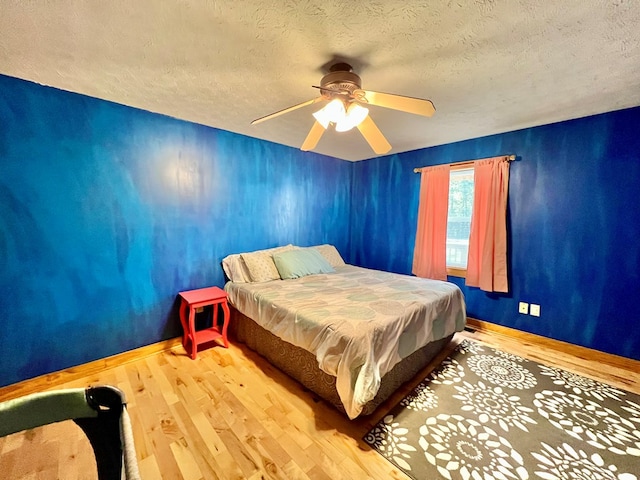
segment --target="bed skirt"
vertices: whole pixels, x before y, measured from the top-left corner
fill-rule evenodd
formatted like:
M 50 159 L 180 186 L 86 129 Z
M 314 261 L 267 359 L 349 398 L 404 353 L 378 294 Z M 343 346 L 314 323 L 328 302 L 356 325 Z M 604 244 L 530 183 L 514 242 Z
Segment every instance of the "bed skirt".
M 346 413 L 336 390 L 336 378 L 320 369 L 315 355 L 301 348 L 291 344 L 274 335 L 231 306 L 231 321 L 229 327 L 232 337 L 245 344 L 252 350 L 264 357 L 272 364 L 318 395 L 341 412 Z M 402 385 L 413 378 L 421 370 L 439 353 L 446 347 L 452 338 L 453 334 L 442 339 L 430 343 L 405 358 L 395 366 L 382 378 L 380 388 L 375 398 L 365 405 L 360 415 L 369 415 Z

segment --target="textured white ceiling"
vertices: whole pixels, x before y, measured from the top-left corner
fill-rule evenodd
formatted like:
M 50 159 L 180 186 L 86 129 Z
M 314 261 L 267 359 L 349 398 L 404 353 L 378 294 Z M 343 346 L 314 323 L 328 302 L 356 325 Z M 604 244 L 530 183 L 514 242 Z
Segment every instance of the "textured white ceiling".
M 391 143 L 395 153 L 640 105 L 640 0 L 460 0 L 454 1 L 236 0 L 184 1 L 166 0 L 113 0 L 108 2 L 63 0 L 42 2 L 0 0 L 0 73 L 299 148 L 313 123 L 311 114 L 319 105 L 310 106 L 251 127 L 250 120 L 318 96 L 316 86 L 334 59 L 348 60 L 362 79 L 366 89 L 432 99 L 437 112 L 431 119 L 372 106 L 370 114 Z M 358 160 L 376 157 L 357 130 L 345 133 L 326 132 L 315 151 L 346 160 Z

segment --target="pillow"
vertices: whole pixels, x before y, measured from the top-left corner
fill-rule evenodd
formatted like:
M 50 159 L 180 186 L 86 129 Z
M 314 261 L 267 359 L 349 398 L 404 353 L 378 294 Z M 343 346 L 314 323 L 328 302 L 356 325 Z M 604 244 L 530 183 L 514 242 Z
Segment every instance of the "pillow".
M 273 260 L 281 279 L 290 279 L 302 277 L 308 275 L 324 273 L 331 273 L 336 272 L 325 258 L 316 249 L 310 248 L 306 248 L 289 251 L 280 252 L 273 255 Z
M 324 258 L 325 258 L 332 267 L 344 266 L 345 262 L 338 251 L 335 246 L 327 244 L 319 245 L 312 247 L 321 253 Z
M 280 275 L 272 257 L 269 253 L 265 253 L 261 251 L 250 253 L 245 253 L 241 254 L 241 257 L 249 274 L 250 280 L 252 282 L 263 282 L 280 279 Z
M 288 245 L 277 247 L 261 250 L 260 250 L 256 252 L 266 253 L 270 255 L 283 251 L 287 251 L 301 248 L 296 246 L 292 244 L 288 244 Z
M 234 254 L 226 256 L 222 261 L 222 267 L 228 279 L 233 282 L 242 283 L 248 283 L 251 281 L 247 270 L 240 254 Z
M 251 283 L 252 281 L 250 273 L 245 263 L 242 258 L 241 254 L 230 254 L 222 260 L 222 267 L 228 279 L 233 282 L 242 283 Z M 292 245 L 290 244 L 284 246 L 250 252 L 246 254 L 263 253 L 271 255 L 274 253 L 281 251 L 285 251 L 299 248 Z

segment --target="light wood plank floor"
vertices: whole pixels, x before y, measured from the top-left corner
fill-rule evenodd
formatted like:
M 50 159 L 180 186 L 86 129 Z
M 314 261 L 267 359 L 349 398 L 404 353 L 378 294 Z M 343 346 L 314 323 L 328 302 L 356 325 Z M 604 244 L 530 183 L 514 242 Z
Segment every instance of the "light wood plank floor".
M 100 384 L 113 384 L 125 392 L 134 432 L 140 472 L 143 479 L 362 479 L 407 479 L 404 475 L 360 440 L 368 430 L 464 338 L 472 338 L 513 353 L 601 380 L 630 391 L 640 393 L 640 374 L 637 369 L 603 365 L 595 360 L 568 354 L 548 346 L 490 332 L 463 332 L 456 336 L 444 353 L 369 417 L 350 421 L 241 344 L 232 344 L 228 350 L 217 347 L 201 352 L 195 361 L 190 360 L 181 347 L 157 354 L 55 387 L 66 388 Z M 0 477 L 14 479 L 75 479 L 96 478 L 92 449 L 79 428 L 71 422 L 62 422 L 11 435 L 0 439 Z

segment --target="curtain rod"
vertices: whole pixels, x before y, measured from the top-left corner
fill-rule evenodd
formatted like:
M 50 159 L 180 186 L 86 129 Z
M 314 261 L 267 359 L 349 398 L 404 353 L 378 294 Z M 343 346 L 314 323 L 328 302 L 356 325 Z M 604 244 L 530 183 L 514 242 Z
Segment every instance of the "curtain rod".
M 486 160 L 492 158 L 496 158 L 494 157 L 487 157 L 485 158 L 473 160 L 469 160 L 458 162 L 451 162 L 451 164 L 466 163 L 472 163 L 478 161 Z M 504 159 L 508 161 L 512 161 L 516 160 L 516 155 L 512 154 L 510 155 L 503 155 Z M 429 168 L 427 167 L 421 167 L 419 168 L 414 168 L 413 171 L 415 173 L 419 173 L 421 172 L 423 168 Z

